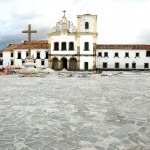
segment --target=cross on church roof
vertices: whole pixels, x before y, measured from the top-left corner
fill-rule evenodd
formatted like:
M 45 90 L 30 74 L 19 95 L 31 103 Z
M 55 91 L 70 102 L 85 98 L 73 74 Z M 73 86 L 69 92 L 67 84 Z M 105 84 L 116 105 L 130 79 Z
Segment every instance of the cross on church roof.
M 61 12 L 65 13 L 64 14 L 63 18 L 64 16 L 65 18 L 65 15 L 66 11 L 65 10 Z
M 24 33 L 28 33 L 28 57 L 31 58 L 31 33 L 37 33 L 37 30 L 31 30 L 31 24 L 28 25 L 28 30 L 25 30 L 21 32 Z

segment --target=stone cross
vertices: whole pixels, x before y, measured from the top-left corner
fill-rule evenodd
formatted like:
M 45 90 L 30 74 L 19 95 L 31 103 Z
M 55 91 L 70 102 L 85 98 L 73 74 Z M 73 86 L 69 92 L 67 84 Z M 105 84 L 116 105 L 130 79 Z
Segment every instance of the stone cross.
M 64 14 L 64 18 L 65 16 L 66 11 L 65 10 L 61 12 L 65 13 Z
M 31 24 L 28 25 L 28 30 L 22 31 L 22 33 L 28 33 L 28 57 L 31 58 L 31 33 L 37 33 L 37 30 L 31 30 Z

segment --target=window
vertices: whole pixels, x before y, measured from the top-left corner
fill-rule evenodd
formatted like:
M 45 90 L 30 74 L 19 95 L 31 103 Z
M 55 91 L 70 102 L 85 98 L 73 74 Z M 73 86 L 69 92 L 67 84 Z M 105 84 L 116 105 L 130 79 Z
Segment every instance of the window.
M 135 69 L 136 67 L 136 63 L 132 63 L 132 68 Z
M 149 68 L 149 63 L 144 63 L 144 68 L 147 69 Z
M 119 59 L 119 54 L 116 52 L 114 56 L 114 57 L 118 57 Z
M 12 59 L 11 61 L 11 66 L 15 65 L 14 64 L 14 61 Z
M 22 64 L 26 63 L 25 62 L 25 60 L 22 60 Z
M 69 50 L 74 50 L 74 42 L 70 42 L 69 45 Z
M 3 57 L 3 53 L 0 53 L 0 57 Z
M 21 52 L 18 52 L 18 56 L 17 59 L 21 59 Z
M 150 57 L 150 51 L 146 51 L 146 57 Z
M 84 45 L 84 50 L 87 51 L 89 50 L 89 42 L 85 42 Z
M 139 57 L 139 53 L 138 51 L 135 55 L 135 59 L 137 57 Z
M 59 50 L 59 44 L 60 43 L 56 42 L 54 44 L 54 49 L 55 51 Z
M 108 52 L 104 52 L 104 57 L 108 57 Z
M 103 68 L 107 68 L 107 63 L 105 61 L 103 64 Z
M 41 60 L 41 64 L 42 66 L 45 65 L 45 61 L 43 60 Z
M 115 63 L 115 68 L 119 68 L 119 63 Z
M 98 56 L 101 57 L 102 57 L 102 52 L 98 52 Z
M 28 52 L 26 52 L 26 57 L 28 57 Z
M 87 22 L 85 22 L 85 29 L 89 29 L 89 23 Z
M 125 57 L 129 57 L 129 53 L 127 51 L 125 54 Z
M 11 57 L 13 57 L 13 52 L 11 52 Z
M 40 52 L 37 52 L 37 59 L 40 59 Z
M 61 46 L 62 50 L 66 50 L 66 42 L 62 42 L 61 44 L 63 45 L 61 45 L 62 47 Z
M 125 66 L 126 69 L 130 68 L 129 67 L 129 63 L 126 63 Z
M 47 54 L 44 55 L 46 55 L 45 59 L 48 59 L 48 52 L 44 52 Z
M 0 60 L 0 65 L 3 65 L 3 60 Z
M 88 70 L 88 66 L 89 66 L 88 62 L 84 62 L 84 70 Z

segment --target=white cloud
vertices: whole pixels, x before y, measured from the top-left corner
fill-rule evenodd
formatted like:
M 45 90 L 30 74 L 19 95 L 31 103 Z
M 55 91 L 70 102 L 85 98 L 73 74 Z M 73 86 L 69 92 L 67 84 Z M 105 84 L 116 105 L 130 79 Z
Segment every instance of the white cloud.
M 134 43 L 139 44 L 149 44 L 148 35 L 146 32 L 150 33 L 150 0 L 81 0 L 41 0 L 7 0 L 7 4 L 5 0 L 0 0 L 0 36 L 1 34 L 0 41 L 0 45 L 3 45 L 3 43 L 14 41 L 20 43 L 20 40 L 26 38 L 26 35 L 22 35 L 21 31 L 27 28 L 28 24 L 31 23 L 34 29 L 38 30 L 37 34 L 32 37 L 42 39 L 47 38 L 47 34 L 52 26 L 54 26 L 56 22 L 60 20 L 62 16 L 62 10 L 68 10 L 66 15 L 69 20 L 73 21 L 73 22 L 76 27 L 76 15 L 81 14 L 89 13 L 98 15 L 98 31 L 99 35 L 98 39 L 98 43 L 105 44 L 130 44 Z

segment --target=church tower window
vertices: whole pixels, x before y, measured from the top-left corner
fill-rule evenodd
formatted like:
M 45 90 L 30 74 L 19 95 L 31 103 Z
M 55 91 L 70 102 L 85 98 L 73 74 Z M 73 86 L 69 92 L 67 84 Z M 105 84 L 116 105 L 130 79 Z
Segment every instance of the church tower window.
M 85 29 L 89 29 L 89 22 L 85 22 Z
M 61 47 L 62 45 L 61 49 L 63 50 L 66 50 L 66 42 L 62 42 Z
M 54 44 L 54 48 L 55 52 L 57 50 L 59 50 L 59 44 L 60 43 L 56 42 Z
M 84 50 L 87 51 L 89 50 L 89 42 L 85 42 L 84 45 Z
M 69 50 L 74 50 L 74 42 L 69 42 Z

